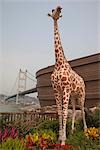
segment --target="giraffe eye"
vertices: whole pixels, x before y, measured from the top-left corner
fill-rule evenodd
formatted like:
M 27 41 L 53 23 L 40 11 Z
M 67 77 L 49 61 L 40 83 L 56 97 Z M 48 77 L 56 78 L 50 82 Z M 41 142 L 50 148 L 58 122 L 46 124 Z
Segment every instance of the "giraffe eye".
M 52 9 L 52 14 L 54 11 L 54 9 Z

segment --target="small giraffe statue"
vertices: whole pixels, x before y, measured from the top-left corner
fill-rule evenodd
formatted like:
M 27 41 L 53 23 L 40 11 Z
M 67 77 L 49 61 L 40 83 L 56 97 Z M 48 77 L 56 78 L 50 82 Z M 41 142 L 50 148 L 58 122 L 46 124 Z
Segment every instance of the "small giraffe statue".
M 59 5 L 57 8 L 52 10 L 52 14 L 47 14 L 53 19 L 54 23 L 54 37 L 55 55 L 55 65 L 54 70 L 51 76 L 51 80 L 54 92 L 57 108 L 59 119 L 59 139 L 62 145 L 65 145 L 66 135 L 66 123 L 67 119 L 68 111 L 69 100 L 71 99 L 72 104 L 73 108 L 72 125 L 72 131 L 74 130 L 75 112 L 75 102 L 76 98 L 81 109 L 82 113 L 84 128 L 85 130 L 87 127 L 85 119 L 84 105 L 85 99 L 85 85 L 83 79 L 73 70 L 72 69 L 70 65 L 66 59 L 64 54 L 61 42 L 59 33 L 57 20 L 61 17 L 63 17 L 59 14 L 61 14 L 61 9 L 62 9 Z

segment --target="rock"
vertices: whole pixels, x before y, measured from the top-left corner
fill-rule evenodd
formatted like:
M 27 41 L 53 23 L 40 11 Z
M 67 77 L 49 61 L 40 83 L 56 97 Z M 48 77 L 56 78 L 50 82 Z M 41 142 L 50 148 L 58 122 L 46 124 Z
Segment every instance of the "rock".
M 89 111 L 93 113 L 97 112 L 96 111 L 96 110 L 100 110 L 100 108 L 95 106 L 95 107 L 90 108 Z

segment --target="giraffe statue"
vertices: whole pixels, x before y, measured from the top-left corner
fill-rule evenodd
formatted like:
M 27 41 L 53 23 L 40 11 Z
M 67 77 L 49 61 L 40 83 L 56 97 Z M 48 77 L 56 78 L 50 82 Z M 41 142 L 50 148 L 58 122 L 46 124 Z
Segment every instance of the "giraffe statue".
M 84 102 L 85 104 L 85 87 L 84 80 L 73 70 L 72 69 L 70 65 L 66 59 L 64 53 L 60 38 L 60 36 L 58 28 L 58 24 L 57 22 L 60 17 L 62 17 L 61 14 L 61 9 L 62 9 L 59 5 L 57 8 L 52 10 L 52 14 L 48 14 L 48 16 L 52 18 L 54 22 L 54 37 L 55 55 L 55 65 L 54 70 L 51 76 L 51 81 L 54 92 L 55 100 L 56 100 L 57 110 L 59 118 L 59 140 L 63 146 L 64 144 L 65 146 L 66 134 L 66 123 L 67 119 L 68 111 L 69 100 L 71 100 L 73 108 L 72 125 L 72 133 L 74 129 L 75 115 L 75 104 L 76 98 L 81 109 L 83 119 L 84 129 L 88 128 L 87 127 L 85 119 Z

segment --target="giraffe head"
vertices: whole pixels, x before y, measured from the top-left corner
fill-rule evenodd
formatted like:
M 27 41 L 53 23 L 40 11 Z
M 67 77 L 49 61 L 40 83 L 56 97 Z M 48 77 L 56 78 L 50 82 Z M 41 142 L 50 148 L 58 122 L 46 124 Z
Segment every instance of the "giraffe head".
M 59 14 L 61 14 L 61 9 L 62 9 L 59 5 L 57 8 L 52 10 L 52 14 L 48 14 L 48 16 L 52 17 L 54 21 L 56 21 L 61 17 L 63 16 Z

